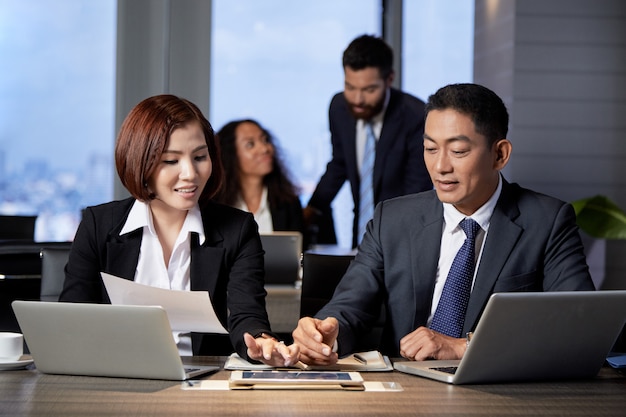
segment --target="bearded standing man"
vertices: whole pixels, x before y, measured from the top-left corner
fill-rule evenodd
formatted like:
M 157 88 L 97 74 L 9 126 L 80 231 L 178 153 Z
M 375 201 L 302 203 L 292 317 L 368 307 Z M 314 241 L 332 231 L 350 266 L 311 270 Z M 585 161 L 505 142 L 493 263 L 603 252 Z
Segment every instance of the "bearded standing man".
M 422 139 L 424 126 L 424 101 L 391 87 L 394 78 L 392 49 L 380 38 L 363 34 L 352 41 L 342 55 L 345 78 L 344 91 L 335 95 L 330 103 L 329 114 L 332 148 L 332 158 L 318 184 L 304 212 L 305 221 L 313 224 L 315 216 L 329 211 L 331 203 L 346 180 L 350 182 L 354 203 L 354 214 L 352 247 L 356 247 L 362 238 L 367 221 L 371 219 L 375 205 L 380 201 L 403 195 L 432 189 L 432 184 L 424 164 Z M 372 144 L 368 145 L 368 135 L 373 138 Z

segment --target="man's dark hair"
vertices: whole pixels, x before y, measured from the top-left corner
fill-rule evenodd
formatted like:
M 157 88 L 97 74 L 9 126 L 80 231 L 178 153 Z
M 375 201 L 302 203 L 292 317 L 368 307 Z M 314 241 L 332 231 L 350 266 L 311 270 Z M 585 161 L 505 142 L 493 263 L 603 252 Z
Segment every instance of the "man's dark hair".
M 390 46 L 381 38 L 370 35 L 361 35 L 352 41 L 343 53 L 343 68 L 348 67 L 353 70 L 361 70 L 371 66 L 379 69 L 381 77 L 385 80 L 393 71 L 393 52 Z
M 481 85 L 468 83 L 464 84 L 452 84 L 441 88 L 434 94 L 429 97 L 425 111 L 426 117 L 431 110 L 438 110 L 453 109 L 470 117 L 474 123 L 476 132 L 486 137 L 490 146 L 499 140 L 507 138 L 509 117 L 506 107 L 500 97 L 491 90 Z

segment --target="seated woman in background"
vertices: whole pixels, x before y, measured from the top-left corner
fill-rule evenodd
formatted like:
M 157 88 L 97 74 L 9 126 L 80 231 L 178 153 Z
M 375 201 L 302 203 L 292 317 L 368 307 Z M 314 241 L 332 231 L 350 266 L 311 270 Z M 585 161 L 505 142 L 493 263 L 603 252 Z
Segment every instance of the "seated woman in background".
M 254 120 L 247 119 L 228 122 L 217 134 L 221 147 L 221 158 L 225 172 L 225 185 L 217 198 L 218 202 L 252 213 L 262 233 L 277 231 L 298 231 L 303 234 L 304 248 L 308 246 L 308 236 L 304 229 L 302 208 L 298 195 L 298 189 L 289 178 L 285 168 L 277 154 L 277 150 L 270 133 Z
M 233 345 L 239 356 L 277 366 L 289 365 L 298 360 L 298 346 L 286 346 L 273 338 L 265 307 L 263 255 L 259 234 L 252 215 L 210 201 L 222 185 L 224 174 L 218 153 L 218 145 L 211 125 L 192 102 L 170 95 L 160 95 L 146 99 L 133 108 L 122 125 L 115 148 L 116 168 L 122 183 L 131 194 L 131 198 L 86 208 L 72 247 L 66 269 L 66 277 L 60 301 L 110 303 L 100 275 L 102 271 L 143 284 L 167 289 L 208 291 L 213 308 L 230 337 L 223 335 L 176 333 L 175 338 L 181 354 L 208 355 L 222 355 L 232 352 Z

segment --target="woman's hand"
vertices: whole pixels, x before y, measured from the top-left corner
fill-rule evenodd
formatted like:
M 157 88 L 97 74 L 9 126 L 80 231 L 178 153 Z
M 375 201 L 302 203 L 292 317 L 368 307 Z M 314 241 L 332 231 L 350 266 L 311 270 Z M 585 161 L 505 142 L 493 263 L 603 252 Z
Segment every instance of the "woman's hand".
M 252 359 L 260 361 L 268 365 L 278 367 L 287 367 L 293 365 L 299 361 L 299 345 L 293 344 L 288 346 L 272 338 L 259 337 L 255 339 L 251 334 L 245 332 L 244 338 L 247 348 L 247 354 Z

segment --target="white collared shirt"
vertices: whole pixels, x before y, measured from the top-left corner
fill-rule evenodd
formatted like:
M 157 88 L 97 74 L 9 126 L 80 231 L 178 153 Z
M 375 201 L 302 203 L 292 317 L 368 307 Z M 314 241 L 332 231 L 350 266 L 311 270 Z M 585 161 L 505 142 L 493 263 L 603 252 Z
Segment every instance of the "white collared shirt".
M 257 224 L 259 229 L 259 233 L 270 233 L 274 231 L 272 218 L 268 200 L 268 189 L 264 185 L 259 208 L 256 212 L 252 213 Z M 244 211 L 251 212 L 240 194 L 234 207 Z
M 464 218 L 468 217 L 461 213 L 451 204 L 443 202 L 444 219 L 439 260 L 431 310 L 428 320 L 429 326 L 437 307 L 450 269 L 454 258 L 466 239 L 466 235 L 459 225 Z M 476 276 L 482 255 L 483 244 L 486 238 L 490 223 L 490 220 L 501 192 L 502 186 L 502 179 L 499 177 L 498 185 L 494 193 L 487 202 L 469 217 L 476 221 L 481 227 L 476 236 L 475 246 L 476 266 L 474 273 L 474 281 Z
M 167 289 L 190 291 L 191 233 L 198 233 L 200 244 L 204 243 L 205 237 L 201 214 L 198 205 L 189 210 L 176 241 L 167 267 L 166 267 L 162 248 L 155 229 L 149 204 L 136 200 L 122 229 L 120 235 L 126 234 L 141 228 L 143 232 L 137 268 L 135 274 L 134 281 L 141 284 Z M 191 340 L 187 333 L 173 332 L 179 351 L 180 355 L 191 355 Z
M 367 135 L 366 128 L 367 121 L 359 118 L 356 123 L 356 148 L 357 166 L 360 173 L 362 163 Z M 376 141 L 378 141 L 380 137 L 382 129 L 384 116 L 390 99 L 390 90 L 387 89 L 384 103 L 382 111 L 376 115 L 370 120 Z

